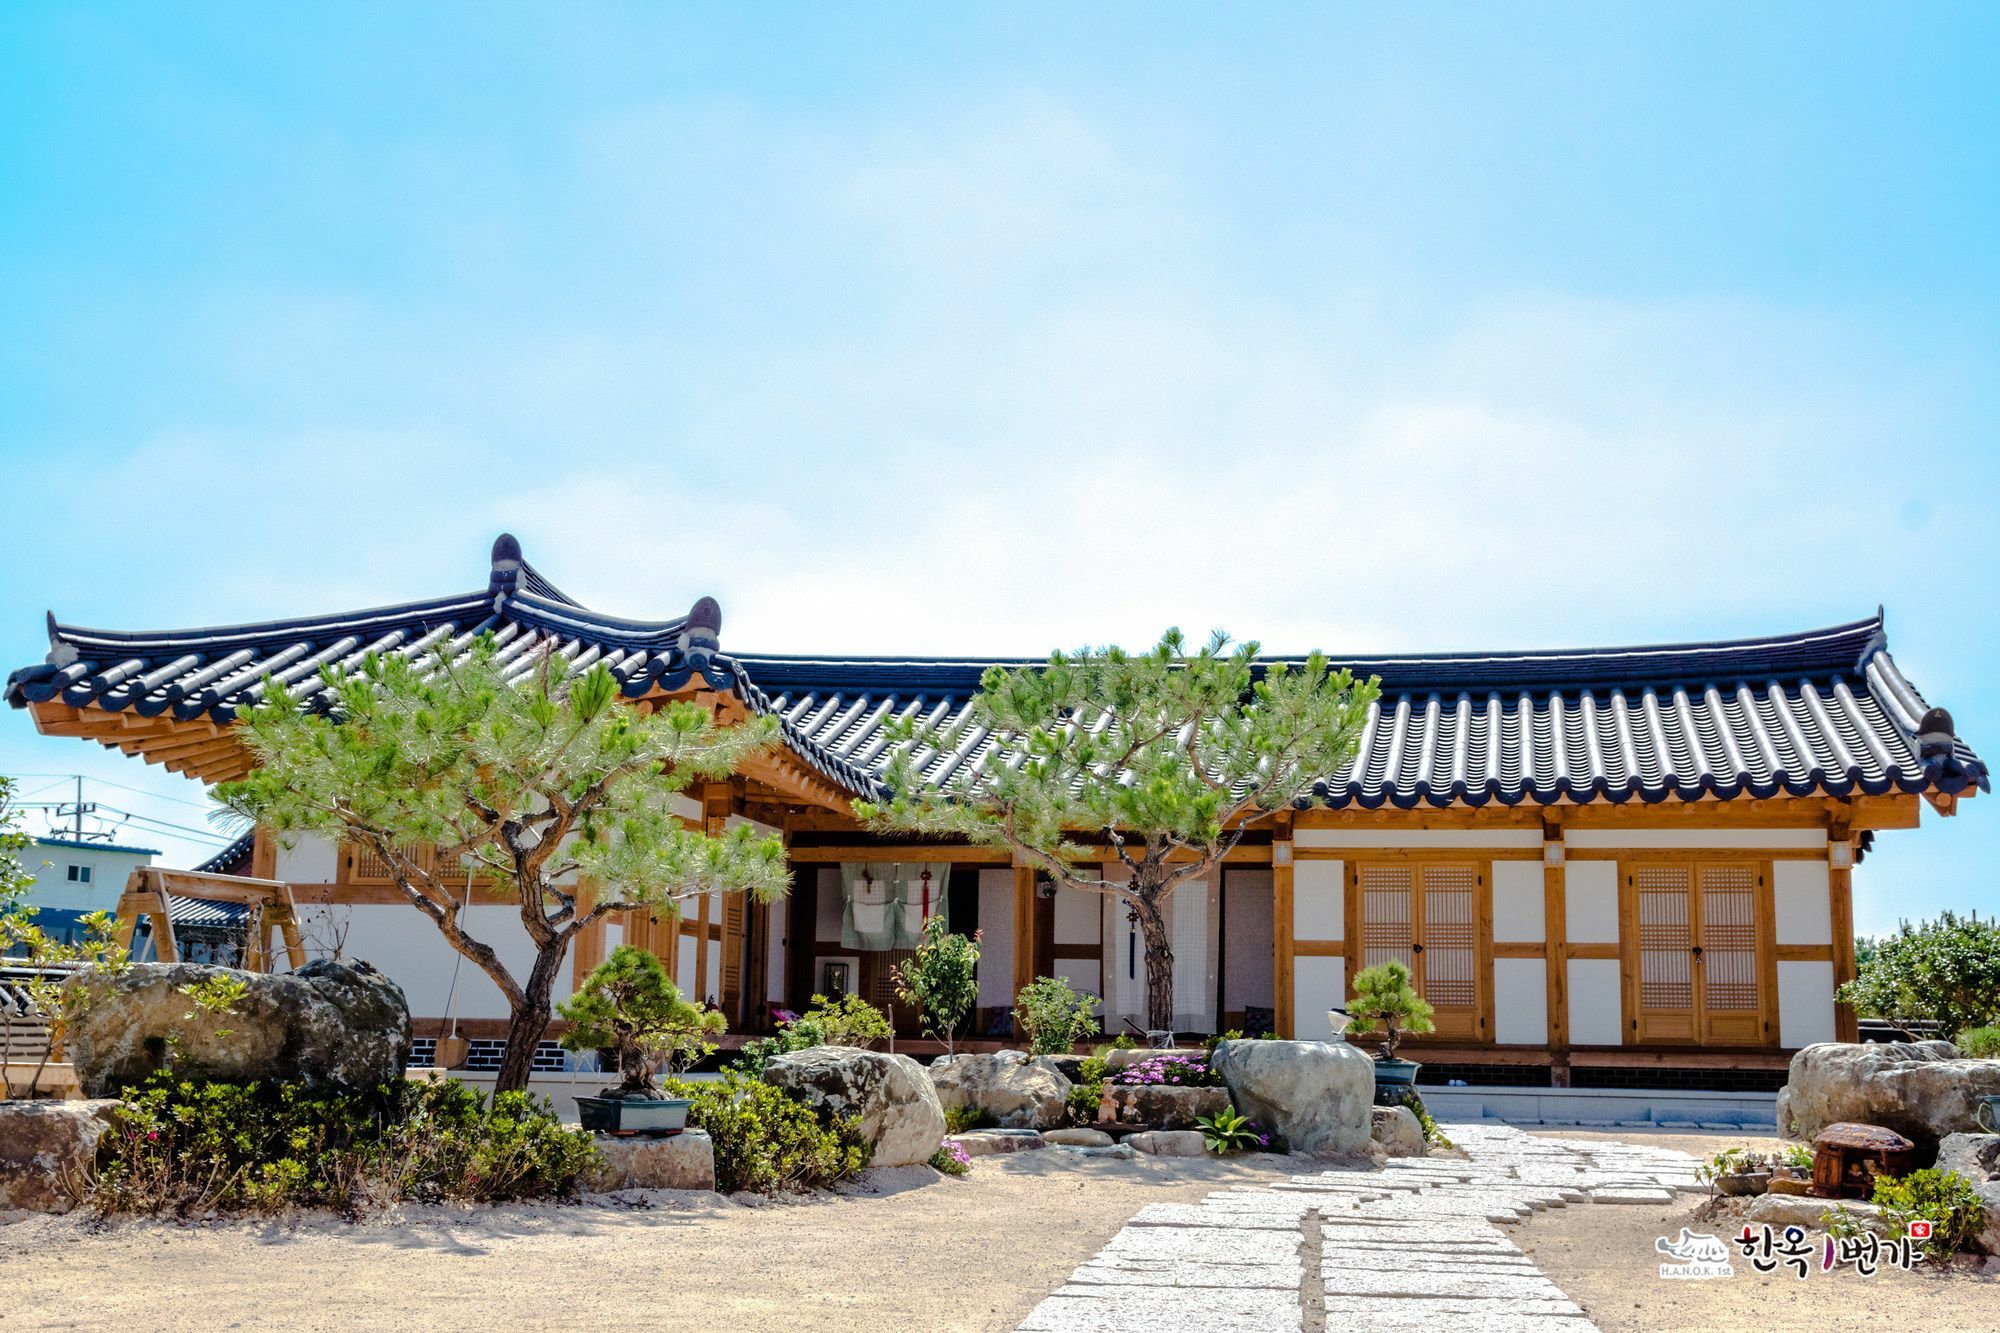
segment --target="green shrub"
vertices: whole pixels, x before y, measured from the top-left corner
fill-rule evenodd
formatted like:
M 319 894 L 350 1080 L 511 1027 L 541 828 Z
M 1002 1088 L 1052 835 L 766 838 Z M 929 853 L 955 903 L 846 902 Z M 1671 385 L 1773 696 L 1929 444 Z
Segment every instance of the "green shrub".
M 882 1012 L 858 996 L 848 995 L 832 1002 L 822 995 L 813 995 L 811 1009 L 773 1036 L 745 1043 L 734 1067 L 751 1076 L 760 1076 L 765 1065 L 775 1056 L 823 1045 L 867 1046 L 873 1040 L 890 1038 L 893 1030 Z
M 993 1127 L 998 1123 L 992 1113 L 985 1108 L 967 1105 L 953 1105 L 945 1108 L 946 1131 L 952 1135 L 980 1129 Z
M 1984 1204 L 1973 1183 L 1955 1172 L 1923 1168 L 1903 1177 L 1877 1177 L 1872 1200 L 1883 1212 L 1896 1237 L 1907 1237 L 1910 1222 L 1927 1219 L 1933 1226 L 1930 1240 L 1913 1242 L 1929 1258 L 1947 1258 L 1961 1249 L 1980 1232 L 1984 1222 Z
M 948 1142 L 941 1145 L 929 1160 L 928 1165 L 944 1174 L 956 1177 L 962 1177 L 970 1171 L 970 1158 L 964 1148 L 955 1143 Z
M 1985 1026 L 1967 1029 L 1957 1034 L 1956 1043 L 1962 1057 L 1973 1059 L 2000 1059 L 2000 1026 Z
M 1269 1140 L 1249 1118 L 1232 1108 L 1226 1108 L 1210 1116 L 1197 1118 L 1196 1124 L 1203 1136 L 1206 1148 L 1211 1152 L 1221 1155 L 1233 1152 L 1248 1151 L 1268 1145 Z
M 1088 1126 L 1097 1121 L 1104 1094 L 1105 1083 L 1101 1080 L 1074 1083 L 1066 1100 L 1066 1107 L 1069 1120 L 1075 1125 Z
M 1039 977 L 1018 993 L 1014 1012 L 1034 1054 L 1068 1054 L 1079 1041 L 1099 1031 L 1093 1012 L 1098 1003 L 1097 997 L 1075 991 L 1064 978 Z
M 483 1202 L 571 1195 L 598 1157 L 590 1135 L 562 1127 L 547 1102 L 518 1091 L 487 1097 L 454 1081 L 432 1083 L 401 1080 L 366 1094 L 295 1084 L 205 1082 L 161 1073 L 126 1093 L 101 1144 L 88 1194 L 102 1212 L 170 1213 L 322 1206 L 349 1214 L 405 1200 Z
M 854 1117 L 841 1117 L 825 1123 L 813 1109 L 757 1078 L 732 1070 L 716 1081 L 668 1080 L 665 1095 L 690 1100 L 689 1125 L 707 1131 L 713 1143 L 718 1189 L 724 1193 L 749 1192 L 765 1194 L 823 1188 L 850 1177 L 866 1166 L 872 1151 Z
M 1855 1006 L 1861 1014 L 1902 1022 L 1919 1021 L 1939 1023 L 1946 1033 L 2000 1023 L 2000 922 L 1963 918 L 1947 910 L 1935 921 L 1902 925 L 1896 934 L 1876 940 L 1873 955 L 1860 965 L 1857 978 L 1840 986 L 1836 999 Z

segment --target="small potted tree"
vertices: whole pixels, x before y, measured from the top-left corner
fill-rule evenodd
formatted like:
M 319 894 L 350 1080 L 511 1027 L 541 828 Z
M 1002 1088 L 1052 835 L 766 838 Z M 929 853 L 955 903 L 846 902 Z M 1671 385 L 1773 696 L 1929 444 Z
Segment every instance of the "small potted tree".
M 1385 1091 L 1401 1091 L 1412 1088 L 1419 1063 L 1398 1058 L 1396 1052 L 1404 1036 L 1434 1031 L 1433 1008 L 1415 992 L 1409 967 L 1400 960 L 1392 959 L 1357 972 L 1353 982 L 1355 997 L 1348 1007 L 1352 1032 L 1364 1034 L 1380 1031 L 1384 1039 L 1376 1055 L 1375 1078 L 1378 1095 Z
M 607 1134 L 672 1134 L 684 1128 L 690 1101 L 663 1097 L 655 1076 L 663 1065 L 673 1073 L 710 1052 L 726 1023 L 722 1014 L 684 1001 L 657 957 L 644 950 L 621 945 L 588 976 L 583 985 L 557 1009 L 570 1026 L 560 1043 L 570 1050 L 610 1049 L 623 1080 L 594 1097 L 577 1097 L 583 1128 Z

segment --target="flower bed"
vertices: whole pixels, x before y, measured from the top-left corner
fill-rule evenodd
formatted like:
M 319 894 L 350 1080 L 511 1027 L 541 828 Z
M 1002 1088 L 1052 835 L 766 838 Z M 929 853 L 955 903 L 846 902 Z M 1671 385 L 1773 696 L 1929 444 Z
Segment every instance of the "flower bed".
M 1133 1063 L 1111 1073 L 1108 1081 L 1115 1086 L 1221 1088 L 1224 1082 L 1209 1066 L 1205 1057 L 1196 1053 L 1165 1052 Z

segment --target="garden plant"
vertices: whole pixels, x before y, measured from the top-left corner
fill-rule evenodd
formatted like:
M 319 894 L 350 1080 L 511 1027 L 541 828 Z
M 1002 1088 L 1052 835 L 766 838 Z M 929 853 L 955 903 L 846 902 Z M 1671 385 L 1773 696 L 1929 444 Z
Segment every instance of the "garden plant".
M 683 1000 L 661 961 L 651 952 L 622 944 L 587 977 L 583 985 L 557 1009 L 571 1027 L 560 1040 L 566 1050 L 613 1050 L 622 1081 L 616 1093 L 625 1098 L 650 1098 L 659 1095 L 655 1076 L 662 1066 L 674 1074 L 716 1049 L 712 1040 L 726 1028 L 724 1015 Z
M 1014 1015 L 1035 1054 L 1069 1054 L 1078 1042 L 1097 1033 L 1099 1024 L 1093 1015 L 1099 1002 L 1096 997 L 1076 991 L 1065 978 L 1039 977 L 1023 988 L 1016 997 Z
M 1381 1061 L 1394 1061 L 1401 1041 L 1408 1035 L 1420 1035 L 1434 1031 L 1433 1007 L 1419 996 L 1413 986 L 1410 968 L 1397 958 L 1360 970 L 1353 979 L 1355 997 L 1348 1005 L 1353 1031 L 1365 1035 L 1380 1030 L 1384 1039 L 1377 1056 Z
M 977 929 L 970 937 L 949 933 L 943 916 L 933 916 L 924 922 L 922 941 L 914 956 L 904 961 L 896 972 L 897 991 L 902 1000 L 920 1008 L 927 1030 L 945 1042 L 947 1056 L 954 1053 L 954 1035 L 974 1006 L 979 989 L 976 974 L 981 934 Z

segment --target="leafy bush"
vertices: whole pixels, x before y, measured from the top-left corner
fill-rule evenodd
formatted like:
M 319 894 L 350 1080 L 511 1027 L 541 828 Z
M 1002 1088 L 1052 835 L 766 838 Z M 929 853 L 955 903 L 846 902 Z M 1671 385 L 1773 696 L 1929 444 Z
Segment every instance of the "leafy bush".
M 823 1188 L 850 1177 L 866 1166 L 873 1150 L 852 1116 L 825 1121 L 811 1108 L 777 1088 L 733 1069 L 717 1081 L 668 1080 L 665 1095 L 690 1100 L 688 1125 L 707 1131 L 713 1143 L 718 1189 L 724 1193 L 749 1192 L 765 1194 Z
M 1930 1240 L 1913 1242 L 1928 1258 L 1947 1258 L 1964 1247 L 1984 1227 L 1984 1204 L 1974 1184 L 1958 1173 L 1931 1168 L 1916 1171 L 1904 1177 L 1877 1177 L 1872 1202 L 1879 1206 L 1897 1238 L 1907 1237 L 1910 1222 L 1927 1219 L 1933 1226 Z
M 1098 1032 L 1099 1028 L 1093 1012 L 1098 1003 L 1097 997 L 1075 991 L 1066 979 L 1040 976 L 1021 990 L 1017 996 L 1014 1012 L 1034 1054 L 1067 1054 L 1080 1041 Z
M 1066 1100 L 1067 1117 L 1073 1125 L 1088 1126 L 1096 1122 L 1103 1098 L 1105 1085 L 1103 1080 L 1073 1083 Z
M 401 1080 L 365 1094 L 288 1084 L 187 1081 L 164 1072 L 127 1091 L 101 1144 L 88 1196 L 102 1211 L 187 1214 L 216 1210 L 324 1207 L 351 1214 L 404 1200 L 484 1202 L 571 1195 L 598 1158 L 590 1134 L 563 1128 L 546 1101 L 518 1092 L 485 1095 L 454 1081 L 423 1083 Z
M 812 1007 L 803 1015 L 782 1027 L 776 1035 L 745 1043 L 735 1066 L 746 1074 L 760 1075 L 765 1065 L 775 1056 L 822 1045 L 866 1046 L 870 1041 L 889 1038 L 893 1031 L 881 1011 L 853 994 L 832 1002 L 820 995 L 812 996 Z
M 968 1105 L 953 1105 L 945 1108 L 946 1131 L 952 1135 L 980 1129 L 993 1127 L 998 1123 L 992 1113 L 985 1108 Z
M 1269 1145 L 1269 1136 L 1262 1133 L 1254 1122 L 1233 1108 L 1225 1108 L 1211 1116 L 1199 1117 L 1196 1122 L 1208 1150 L 1220 1155 L 1232 1152 L 1248 1151 Z
M 943 1174 L 958 1177 L 966 1175 L 970 1168 L 970 1158 L 964 1148 L 955 1143 L 948 1142 L 941 1145 L 929 1160 L 929 1165 Z
M 948 1055 L 953 1054 L 955 1032 L 976 1002 L 978 990 L 976 975 L 981 932 L 976 930 L 970 937 L 948 933 L 943 916 L 933 916 L 924 923 L 921 944 L 914 956 L 899 966 L 895 975 L 899 998 L 918 1007 L 924 1016 L 927 1031 L 944 1039 Z
M 1965 1030 L 1959 1033 L 1955 1043 L 1963 1057 L 1973 1059 L 2000 1059 L 2000 1026 L 1984 1026 Z
M 1840 987 L 1836 999 L 1855 1006 L 1862 1014 L 1902 1022 L 1936 1022 L 1948 1033 L 2000 1023 L 2000 922 L 1962 918 L 1946 910 L 1935 922 L 1904 923 L 1897 934 L 1876 940 L 1873 955 L 1859 967 L 1858 977 Z
M 1177 1054 L 1169 1052 L 1138 1061 L 1112 1073 L 1109 1082 L 1119 1086 L 1165 1086 L 1220 1087 L 1224 1082 L 1209 1066 L 1203 1057 L 1191 1053 Z

